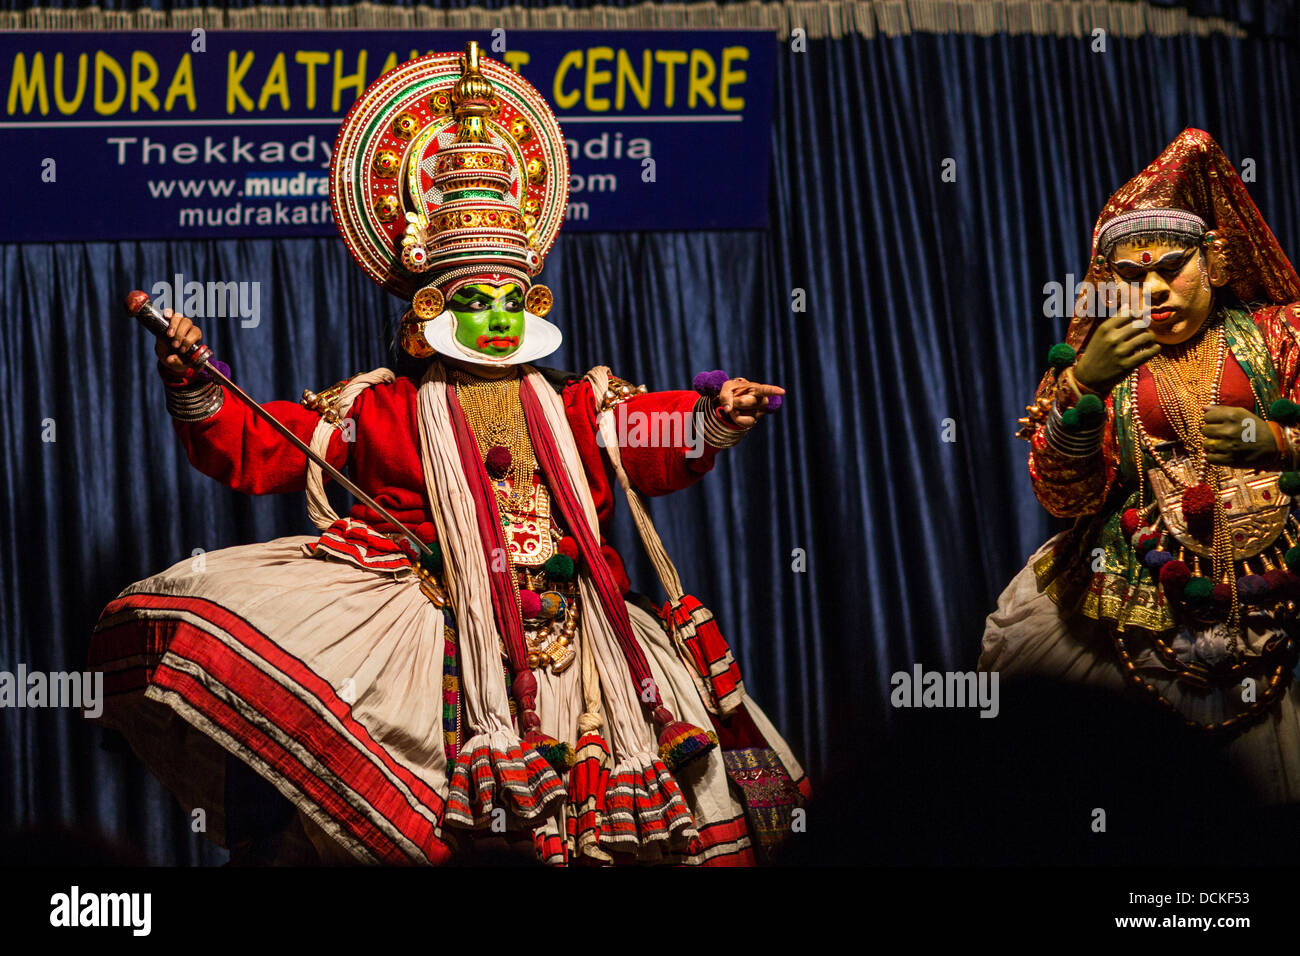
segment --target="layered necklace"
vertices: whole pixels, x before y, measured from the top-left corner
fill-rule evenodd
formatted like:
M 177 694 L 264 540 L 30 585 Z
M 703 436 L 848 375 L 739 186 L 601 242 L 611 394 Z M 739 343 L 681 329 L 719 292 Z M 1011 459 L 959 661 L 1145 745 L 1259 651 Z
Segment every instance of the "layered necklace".
M 1203 329 L 1193 343 L 1162 352 L 1148 361 L 1161 409 L 1173 430 L 1190 455 L 1200 462 L 1200 479 L 1205 480 L 1214 469 L 1206 463 L 1203 447 L 1204 437 L 1201 431 L 1206 405 L 1217 405 L 1227 350 L 1226 332 L 1223 322 L 1218 322 L 1212 335 Z
M 531 494 L 536 462 L 519 394 L 520 378 L 515 374 L 496 379 L 484 379 L 454 369 L 452 376 L 460 402 L 492 477 L 510 476 L 510 488 L 508 492 L 493 482 L 499 502 L 509 510 L 517 510 L 525 506 Z M 510 459 L 505 462 L 505 454 L 495 449 L 504 449 Z
M 1264 547 L 1272 547 L 1278 566 L 1260 549 L 1238 559 L 1259 535 L 1269 534 L 1272 518 L 1251 509 L 1274 507 L 1277 483 L 1207 462 L 1203 431 L 1205 406 L 1220 404 L 1223 375 L 1229 351 L 1227 328 L 1220 312 L 1186 344 L 1168 347 L 1148 362 L 1159 406 L 1183 451 L 1163 458 L 1156 442 L 1148 432 L 1138 406 L 1139 369 L 1130 372 L 1126 401 L 1131 428 L 1133 461 L 1138 474 L 1137 508 L 1125 512 L 1120 524 L 1139 559 L 1154 571 L 1166 595 L 1173 583 L 1173 601 L 1182 603 L 1189 616 L 1191 640 L 1183 649 L 1153 631 L 1146 637 L 1158 659 L 1184 682 L 1200 692 L 1217 685 L 1227 689 L 1250 674 L 1258 674 L 1258 694 L 1241 708 L 1203 719 L 1191 719 L 1138 669 L 1139 654 L 1128 646 L 1134 632 L 1115 627 L 1111 635 L 1127 677 L 1193 726 L 1217 729 L 1239 726 L 1258 717 L 1287 689 L 1293 663 L 1289 641 L 1271 637 L 1256 656 L 1243 652 L 1241 638 L 1244 624 L 1239 582 L 1244 582 L 1247 604 L 1261 604 L 1261 596 L 1271 594 L 1274 603 L 1288 599 L 1270 579 L 1285 560 L 1275 542 Z M 1159 517 L 1145 528 L 1141 523 L 1148 514 L 1146 482 L 1150 481 L 1156 498 L 1150 509 L 1159 509 Z M 1246 375 L 1258 409 L 1266 407 L 1249 369 Z M 1201 558 L 1208 552 L 1212 566 L 1208 579 L 1202 571 Z M 1226 619 L 1206 605 L 1228 603 Z M 1278 529 L 1292 547 L 1297 545 L 1286 530 L 1287 517 Z M 1146 451 L 1155 466 L 1146 470 L 1142 451 Z M 1195 581 L 1198 593 L 1188 601 L 1184 598 Z M 1166 551 L 1160 544 L 1166 534 L 1172 546 Z M 1166 583 L 1164 569 L 1178 570 Z M 1257 557 L 1262 570 L 1256 571 L 1249 562 Z M 1234 543 L 1246 539 L 1241 550 Z M 1179 510 L 1184 523 L 1178 527 Z
M 1130 384 L 1134 425 L 1135 447 L 1139 440 L 1155 463 L 1183 493 L 1184 517 L 1188 517 L 1187 503 L 1194 492 L 1207 490 L 1213 497 L 1212 526 L 1212 581 L 1227 583 L 1231 591 L 1229 625 L 1234 631 L 1239 617 L 1239 601 L 1230 533 L 1220 497 L 1221 472 L 1206 459 L 1202 430 L 1205 407 L 1218 404 L 1228 349 L 1225 323 L 1219 320 L 1207 324 L 1192 340 L 1179 346 L 1168 347 L 1148 361 L 1160 408 L 1177 438 L 1195 465 L 1194 480 L 1190 481 L 1178 473 L 1157 453 L 1156 444 L 1146 429 L 1136 402 L 1139 369 L 1132 370 Z M 1145 482 L 1139 474 L 1139 513 L 1145 510 Z M 1136 463 L 1141 464 L 1140 448 L 1134 447 Z

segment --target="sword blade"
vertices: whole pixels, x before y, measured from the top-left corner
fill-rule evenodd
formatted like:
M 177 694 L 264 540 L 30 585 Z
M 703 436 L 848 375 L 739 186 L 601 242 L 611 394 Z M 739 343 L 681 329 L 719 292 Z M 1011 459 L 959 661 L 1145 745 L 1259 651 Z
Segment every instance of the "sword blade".
M 418 555 L 432 554 L 431 549 L 406 526 L 353 482 L 300 439 L 295 433 L 257 402 L 210 362 L 211 352 L 194 362 L 197 367 L 205 367 L 208 373 L 249 408 L 277 431 L 297 449 L 321 467 L 323 471 L 356 498 L 379 515 L 408 539 L 414 546 Z

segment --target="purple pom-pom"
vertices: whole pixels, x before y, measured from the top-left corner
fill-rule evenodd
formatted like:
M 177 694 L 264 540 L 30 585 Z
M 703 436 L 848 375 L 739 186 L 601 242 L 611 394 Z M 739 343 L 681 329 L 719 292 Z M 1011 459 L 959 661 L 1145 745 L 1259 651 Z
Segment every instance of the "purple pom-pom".
M 1269 583 L 1264 575 L 1248 574 L 1238 578 L 1237 585 L 1238 593 L 1242 602 L 1248 604 L 1258 602 L 1268 597 L 1270 589 Z
M 1157 550 L 1151 550 L 1144 556 L 1144 561 L 1148 568 L 1158 571 L 1165 564 L 1173 559 L 1173 555 L 1167 551 Z
M 489 449 L 485 458 L 485 464 L 488 471 L 494 477 L 502 477 L 509 471 L 512 465 L 512 458 L 510 450 L 506 447 L 501 445 L 494 445 Z
M 713 371 L 697 373 L 693 379 L 693 388 L 702 395 L 713 396 L 718 395 L 723 385 L 728 381 L 730 376 L 724 370 L 715 370 Z
M 768 396 L 767 411 L 774 412 L 781 408 L 783 401 L 783 396 L 779 395 Z
M 216 359 L 210 359 L 208 363 L 204 367 L 197 370 L 194 379 L 197 382 L 209 382 L 214 381 L 214 377 L 208 372 L 208 366 L 214 367 L 228 378 L 230 377 L 230 367 L 225 363 Z

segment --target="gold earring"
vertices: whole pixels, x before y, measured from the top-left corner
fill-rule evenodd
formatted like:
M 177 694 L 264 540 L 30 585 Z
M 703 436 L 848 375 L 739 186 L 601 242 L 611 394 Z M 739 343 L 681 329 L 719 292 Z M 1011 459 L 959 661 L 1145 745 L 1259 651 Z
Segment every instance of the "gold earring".
M 416 358 L 428 358 L 434 355 L 434 350 L 425 337 L 426 321 L 417 316 L 412 309 L 403 316 L 399 339 L 402 349 L 408 354 Z
M 543 317 L 553 308 L 553 295 L 550 289 L 542 284 L 537 284 L 530 287 L 525 296 L 525 310 L 539 317 Z
M 445 303 L 443 295 L 436 286 L 426 286 L 415 293 L 412 302 L 413 311 L 420 320 L 427 320 L 435 318 L 444 310 Z

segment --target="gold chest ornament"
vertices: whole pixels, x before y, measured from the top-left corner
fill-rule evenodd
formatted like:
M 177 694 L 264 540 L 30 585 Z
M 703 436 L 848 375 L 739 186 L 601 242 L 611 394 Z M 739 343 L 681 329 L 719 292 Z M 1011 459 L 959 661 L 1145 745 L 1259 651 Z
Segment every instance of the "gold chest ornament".
M 1217 495 L 1226 532 L 1225 539 L 1233 561 L 1239 562 L 1257 556 L 1274 543 L 1284 530 L 1292 498 L 1280 491 L 1277 472 L 1219 466 Z M 1149 469 L 1148 475 L 1164 525 L 1181 546 L 1203 558 L 1213 558 L 1215 542 L 1201 539 L 1192 533 L 1183 511 L 1182 496 L 1184 488 L 1198 482 L 1197 463 L 1187 456 L 1165 460 L 1160 466 Z
M 513 495 L 513 480 L 509 475 L 492 481 L 494 489 L 498 491 L 498 508 L 511 564 L 520 567 L 540 567 L 556 552 L 553 537 L 549 493 L 538 472 L 533 473 L 529 487 L 523 495 Z

